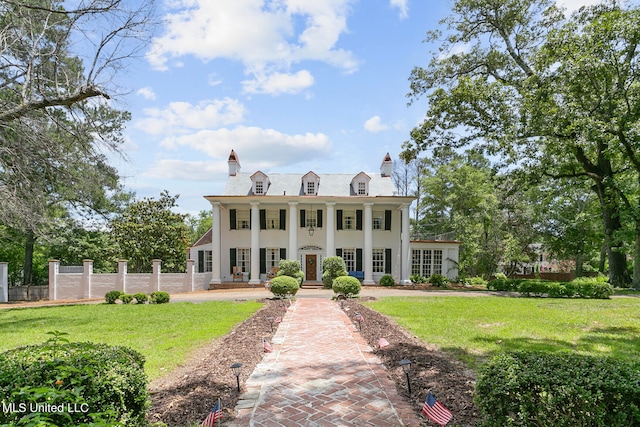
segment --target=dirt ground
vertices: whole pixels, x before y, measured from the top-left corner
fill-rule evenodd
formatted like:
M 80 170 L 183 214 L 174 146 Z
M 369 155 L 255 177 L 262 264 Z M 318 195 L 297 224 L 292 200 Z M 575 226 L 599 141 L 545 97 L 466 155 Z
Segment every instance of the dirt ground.
M 181 426 L 202 422 L 219 397 L 224 411 L 224 423 L 234 417 L 234 410 L 238 397 L 236 378 L 229 367 L 240 360 L 243 364 L 240 378 L 241 388 L 243 383 L 263 357 L 261 338 L 265 337 L 270 340 L 273 334 L 270 319 L 284 316 L 284 303 L 278 300 L 265 300 L 265 306 L 252 317 L 234 328 L 229 334 L 213 341 L 207 346 L 197 351 L 186 364 L 150 384 L 152 404 L 148 419 L 153 422 L 160 421 L 170 426 Z M 474 373 L 466 369 L 450 356 L 413 337 L 390 319 L 350 299 L 344 303 L 344 309 L 351 319 L 356 311 L 362 314 L 364 321 L 360 332 L 385 364 L 400 393 L 419 413 L 428 389 L 440 400 L 455 416 L 450 425 L 475 426 L 480 418 L 472 399 L 475 381 Z M 412 360 L 411 379 L 412 394 L 408 394 L 405 375 L 397 365 L 402 358 Z M 390 344 L 382 349 L 377 348 L 378 338 L 385 338 Z M 423 426 L 435 425 L 425 419 Z

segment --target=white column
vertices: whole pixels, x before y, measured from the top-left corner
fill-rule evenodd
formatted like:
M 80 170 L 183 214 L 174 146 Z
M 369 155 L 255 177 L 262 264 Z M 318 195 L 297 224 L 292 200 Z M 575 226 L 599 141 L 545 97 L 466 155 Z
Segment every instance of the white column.
M 410 278 L 411 264 L 410 241 L 410 229 L 409 208 L 409 204 L 402 205 L 401 218 L 402 223 L 401 240 L 402 255 L 401 262 L 401 278 L 400 283 L 406 284 L 410 283 L 409 276 Z
M 297 220 L 297 202 L 289 202 L 289 247 L 287 255 L 287 259 L 298 259 L 297 246 L 298 218 Z
M 152 273 L 150 283 L 150 287 L 151 291 L 149 292 L 160 291 L 161 289 L 161 265 L 162 261 L 159 259 L 152 259 Z
M 374 285 L 372 263 L 372 244 L 373 246 L 372 237 L 372 207 L 373 203 L 364 203 L 364 218 L 363 222 L 364 234 L 364 249 L 363 258 L 364 276 L 363 285 Z
M 83 259 L 83 286 L 84 286 L 82 298 L 88 299 L 92 298 L 92 286 L 93 264 L 93 260 L 87 259 Z
M 336 256 L 335 249 L 335 208 L 335 202 L 327 202 L 326 205 L 327 209 L 326 228 L 326 257 L 332 256 Z
M 8 303 L 8 262 L 0 262 L 0 302 Z
M 57 300 L 57 277 L 59 273 L 59 268 L 60 260 L 49 260 L 49 300 L 53 300 L 53 301 Z
M 210 282 L 213 285 L 222 283 L 221 276 L 222 267 L 221 266 L 221 225 L 220 202 L 211 202 L 212 208 L 212 244 L 211 248 L 212 252 L 212 276 Z
M 251 202 L 251 249 L 250 272 L 251 278 L 248 283 L 252 285 L 260 284 L 260 232 L 259 209 L 259 202 Z

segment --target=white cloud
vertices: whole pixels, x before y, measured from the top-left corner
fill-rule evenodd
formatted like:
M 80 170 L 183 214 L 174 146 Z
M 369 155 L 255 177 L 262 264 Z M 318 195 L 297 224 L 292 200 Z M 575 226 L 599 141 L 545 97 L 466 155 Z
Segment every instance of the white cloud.
M 382 124 L 381 119 L 380 117 L 376 115 L 365 121 L 364 126 L 365 129 L 370 132 L 375 133 L 381 132 L 389 129 L 391 128 L 387 125 Z
M 136 92 L 136 93 L 141 96 L 148 100 L 154 100 L 156 99 L 156 95 L 152 88 L 148 87 L 144 87 L 140 89 Z
M 239 123 L 243 120 L 245 109 L 244 105 L 238 101 L 230 98 L 206 100 L 194 105 L 187 102 L 172 102 L 165 109 L 151 108 L 143 110 L 146 116 L 135 123 L 136 128 L 150 134 L 162 135 L 167 134 L 183 133 L 187 130 L 203 129 Z
M 226 159 L 233 148 L 238 153 L 243 170 L 267 170 L 274 167 L 289 165 L 324 157 L 331 152 L 332 145 L 328 137 L 321 133 L 311 133 L 288 135 L 273 129 L 265 129 L 257 127 L 238 126 L 234 128 L 222 128 L 214 130 L 203 130 L 183 135 L 172 136 L 164 139 L 161 145 L 175 147 L 188 147 L 205 154 L 214 159 Z
M 192 55 L 204 61 L 222 58 L 240 61 L 245 65 L 248 74 L 268 70 L 268 74 L 289 74 L 291 65 L 310 60 L 325 62 L 350 73 L 357 69 L 358 63 L 351 52 L 337 47 L 339 36 L 347 31 L 347 17 L 350 11 L 349 5 L 353 0 L 310 1 L 304 0 L 282 0 L 267 2 L 255 0 L 182 0 L 173 2 L 177 9 L 165 17 L 166 24 L 162 35 L 154 39 L 149 58 L 151 65 L 158 69 L 166 69 L 182 56 Z M 269 89 L 255 88 L 256 92 L 269 93 Z M 259 82 L 261 77 L 257 75 L 254 81 Z M 305 75 L 307 84 L 310 78 Z
M 308 70 L 302 70 L 294 74 L 285 73 L 261 74 L 256 74 L 254 80 L 246 80 L 242 82 L 245 93 L 278 95 L 283 93 L 290 94 L 296 94 L 312 86 L 314 82 L 314 78 Z
M 188 161 L 173 159 L 161 159 L 154 163 L 148 170 L 143 173 L 143 176 L 165 179 L 169 179 L 193 181 L 214 181 L 214 176 L 222 177 L 226 175 L 227 167 L 226 162 Z
M 583 6 L 589 6 L 597 4 L 601 2 L 601 0 L 557 0 L 556 3 L 559 7 L 565 7 L 569 13 L 576 11 Z
M 390 0 L 390 6 L 393 8 L 397 8 L 399 11 L 399 18 L 404 19 L 408 17 L 408 0 Z

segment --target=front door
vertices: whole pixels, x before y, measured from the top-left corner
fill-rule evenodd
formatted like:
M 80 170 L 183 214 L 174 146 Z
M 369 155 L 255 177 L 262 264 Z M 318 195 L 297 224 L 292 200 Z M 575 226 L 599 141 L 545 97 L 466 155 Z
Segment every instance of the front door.
M 306 254 L 306 281 L 317 281 L 317 255 Z

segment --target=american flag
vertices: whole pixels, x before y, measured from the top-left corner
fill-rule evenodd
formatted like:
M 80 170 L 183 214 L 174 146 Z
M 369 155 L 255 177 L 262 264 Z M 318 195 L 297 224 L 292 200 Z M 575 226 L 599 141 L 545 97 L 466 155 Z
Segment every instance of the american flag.
M 272 351 L 272 347 L 269 343 L 266 338 L 263 337 L 262 339 L 264 352 L 267 353 L 273 352 Z
M 218 400 L 206 418 L 200 425 L 202 427 L 214 427 L 215 425 L 215 421 L 221 419 L 222 417 L 222 411 L 220 403 L 220 399 L 218 399 Z
M 422 413 L 426 415 L 430 420 L 441 426 L 446 425 L 453 417 L 452 413 L 441 404 L 436 399 L 430 391 L 429 391 L 422 409 Z
M 279 316 L 274 319 L 274 323 L 278 323 L 282 322 L 282 317 Z
M 364 318 L 363 317 L 360 313 L 356 312 L 354 318 L 357 322 L 363 323 L 364 322 Z
M 382 349 L 390 345 L 388 341 L 384 338 L 382 338 L 382 337 L 378 339 L 377 344 L 378 348 Z

